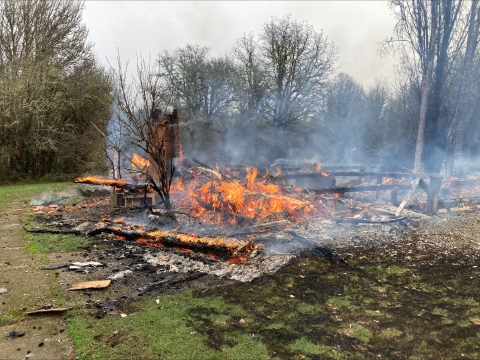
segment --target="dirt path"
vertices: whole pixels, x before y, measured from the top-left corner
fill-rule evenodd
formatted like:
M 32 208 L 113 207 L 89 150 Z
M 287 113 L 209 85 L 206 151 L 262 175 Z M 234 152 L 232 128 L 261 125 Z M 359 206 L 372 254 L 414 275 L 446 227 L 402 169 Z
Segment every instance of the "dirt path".
M 47 360 L 58 359 L 74 359 L 73 347 L 65 332 L 66 326 L 61 316 L 45 315 L 27 318 L 18 322 L 19 317 L 24 309 L 28 311 L 40 308 L 47 303 L 55 307 L 59 301 L 56 287 L 57 283 L 52 272 L 39 270 L 42 265 L 42 255 L 32 256 L 25 246 L 27 240 L 22 235 L 19 215 L 17 209 L 22 209 L 22 200 L 15 200 L 0 215 L 0 288 L 6 288 L 8 293 L 0 295 L 0 324 L 5 324 L 0 327 L 0 359 L 43 359 Z M 6 335 L 14 330 L 18 332 L 25 332 L 24 336 L 9 340 Z

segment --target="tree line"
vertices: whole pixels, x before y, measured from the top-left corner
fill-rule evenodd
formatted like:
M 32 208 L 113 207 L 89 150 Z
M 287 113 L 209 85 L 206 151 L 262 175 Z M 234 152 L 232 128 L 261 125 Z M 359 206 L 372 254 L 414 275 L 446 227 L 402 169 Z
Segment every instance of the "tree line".
M 53 171 L 66 172 L 103 171 L 107 163 L 114 170 L 121 162 L 121 153 L 131 153 L 133 147 L 148 149 L 148 124 L 155 109 L 171 110 L 178 109 L 181 117 L 181 143 L 185 154 L 202 159 L 212 164 L 269 164 L 283 159 L 338 163 L 374 163 L 398 170 L 403 168 L 439 172 L 462 176 L 468 170 L 478 170 L 479 141 L 479 89 L 480 73 L 478 47 L 480 7 L 477 0 L 390 0 L 388 5 L 398 21 L 391 35 L 380 44 L 379 53 L 393 52 L 398 60 L 395 76 L 391 79 L 379 78 L 367 87 L 341 71 L 336 45 L 310 24 L 288 16 L 271 18 L 257 34 L 245 34 L 223 56 L 213 56 L 210 48 L 192 44 L 146 58 L 139 55 L 131 78 L 127 63 L 119 58 L 105 70 L 95 60 L 91 45 L 86 40 L 87 30 L 81 22 L 83 3 L 74 1 L 2 0 L 0 11 L 0 139 L 0 178 L 12 172 L 30 176 L 39 176 Z M 109 136 L 109 143 L 105 144 L 90 122 L 94 123 Z
M 149 70 L 157 79 L 157 98 L 148 103 L 159 107 L 179 109 L 182 119 L 182 144 L 186 153 L 216 163 L 259 163 L 270 164 L 277 159 L 310 160 L 341 163 L 350 162 L 386 165 L 393 170 L 410 169 L 419 171 L 442 172 L 463 177 L 467 168 L 478 170 L 479 141 L 478 102 L 480 72 L 477 45 L 480 25 L 478 1 L 448 0 L 391 0 L 388 5 L 398 21 L 391 35 L 378 46 L 380 54 L 393 52 L 398 61 L 393 79 L 378 78 L 369 86 L 363 86 L 348 74 L 339 71 L 338 50 L 322 31 L 317 31 L 309 24 L 289 17 L 273 18 L 265 24 L 259 34 L 246 34 L 238 40 L 232 50 L 222 56 L 212 56 L 210 49 L 199 45 L 190 45 L 171 51 L 161 51 L 149 65 Z
M 1 0 L 0 5 L 0 179 L 13 179 L 38 178 L 50 173 L 78 173 L 84 171 L 104 170 L 105 147 L 101 138 L 89 124 L 89 120 L 106 129 L 110 117 L 109 108 L 113 100 L 111 80 L 107 72 L 96 62 L 92 47 L 87 40 L 88 30 L 82 22 L 83 3 L 75 1 L 49 0 Z

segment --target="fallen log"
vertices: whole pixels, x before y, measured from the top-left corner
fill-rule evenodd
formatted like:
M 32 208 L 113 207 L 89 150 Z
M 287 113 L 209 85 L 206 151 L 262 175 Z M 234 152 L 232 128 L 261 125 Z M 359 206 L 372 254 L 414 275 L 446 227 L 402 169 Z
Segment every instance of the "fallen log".
M 175 248 L 183 250 L 187 250 L 223 256 L 236 256 L 249 253 L 254 249 L 253 242 L 244 240 L 240 241 L 220 237 L 199 237 L 194 234 L 179 233 L 172 231 L 163 231 L 159 230 L 150 232 L 141 232 L 130 230 L 124 230 L 117 228 L 100 228 L 98 232 L 110 233 L 122 238 L 136 241 L 150 245 L 148 246 Z

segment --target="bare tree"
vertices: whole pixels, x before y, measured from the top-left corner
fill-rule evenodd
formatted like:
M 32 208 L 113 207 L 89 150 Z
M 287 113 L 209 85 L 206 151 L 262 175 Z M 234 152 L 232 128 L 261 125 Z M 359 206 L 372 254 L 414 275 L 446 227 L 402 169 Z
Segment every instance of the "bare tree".
M 464 37 L 460 19 L 463 7 L 461 1 L 439 0 L 415 0 L 411 1 L 391 0 L 390 6 L 394 12 L 397 20 L 393 36 L 383 42 L 382 52 L 393 48 L 400 57 L 403 71 L 407 73 L 412 82 L 417 82 L 420 90 L 420 103 L 414 161 L 414 168 L 420 170 L 424 168 L 424 158 L 425 134 L 428 115 L 429 121 L 429 129 L 428 142 L 436 143 L 438 120 L 441 105 L 440 94 L 445 83 L 446 73 L 449 62 L 461 49 Z
M 208 48 L 197 45 L 188 45 L 183 48 L 179 48 L 173 51 L 166 51 L 159 55 L 158 62 L 162 77 L 165 79 L 174 97 L 174 106 L 182 110 L 182 128 L 188 132 L 188 142 L 184 142 L 185 147 L 191 151 L 200 149 L 204 150 L 214 143 L 214 138 L 220 134 L 226 132 L 229 118 L 234 110 L 233 102 L 235 101 L 234 92 L 235 87 L 236 69 L 232 59 L 228 56 L 210 58 Z
M 472 0 L 469 16 L 467 43 L 464 57 L 460 71 L 459 78 L 459 86 L 457 99 L 452 121 L 451 121 L 447 136 L 447 143 L 448 167 L 452 175 L 458 176 L 460 173 L 460 160 L 462 153 L 464 132 L 464 128 L 467 121 L 466 107 L 467 105 L 467 94 L 472 83 L 472 77 L 474 65 L 474 58 L 478 43 L 480 24 L 480 9 L 478 0 Z
M 267 72 L 272 88 L 271 96 L 266 109 L 269 113 L 271 125 L 275 129 L 288 130 L 299 129 L 300 122 L 304 124 L 312 121 L 315 116 L 316 105 L 321 98 L 327 82 L 334 70 L 337 57 L 337 51 L 333 44 L 320 32 L 315 31 L 311 25 L 294 20 L 289 16 L 282 18 L 274 18 L 269 22 L 265 24 L 259 40 L 262 56 L 265 62 Z
M 81 23 L 84 1 L 44 0 L 1 0 L 0 5 L 0 61 L 4 64 L 15 60 L 33 57 L 36 61 L 48 58 L 57 66 L 61 68 L 72 67 L 86 60 L 93 60 L 92 45 L 86 42 L 88 31 L 85 25 Z
M 241 120 L 248 125 L 252 122 L 265 120 L 265 101 L 269 86 L 266 67 L 262 59 L 260 51 L 260 45 L 252 34 L 242 36 L 238 41 L 232 52 L 235 59 L 238 63 L 237 92 L 237 105 Z
M 448 90 L 445 86 L 448 78 L 452 72 L 453 59 L 457 58 L 464 43 L 466 33 L 463 18 L 464 1 L 440 0 L 440 6 L 437 45 L 435 66 L 433 74 L 433 82 L 427 112 L 425 140 L 426 149 L 424 159 L 424 166 L 427 171 L 432 172 L 438 172 L 441 166 L 443 159 L 443 151 L 442 140 L 444 136 L 438 134 L 440 119 L 446 115 L 441 112 L 442 105 L 444 101 L 444 97 L 448 95 Z
M 127 78 L 128 63 L 123 67 L 119 55 L 117 61 L 117 68 L 112 68 L 113 76 L 116 82 L 115 100 L 118 109 L 117 118 L 118 122 L 128 134 L 132 144 L 139 149 L 139 154 L 144 160 L 139 164 L 132 163 L 131 171 L 143 176 L 152 187 L 159 195 L 162 202 L 167 209 L 171 209 L 170 189 L 175 169 L 173 157 L 167 165 L 165 154 L 166 150 L 165 137 L 168 131 L 169 124 L 155 124 L 153 120 L 156 110 L 161 106 L 167 106 L 169 99 L 162 96 L 163 94 L 161 80 L 158 67 L 144 60 L 141 56 L 137 57 L 137 65 L 136 74 L 130 82 Z M 159 126 L 164 127 L 163 131 L 159 131 Z

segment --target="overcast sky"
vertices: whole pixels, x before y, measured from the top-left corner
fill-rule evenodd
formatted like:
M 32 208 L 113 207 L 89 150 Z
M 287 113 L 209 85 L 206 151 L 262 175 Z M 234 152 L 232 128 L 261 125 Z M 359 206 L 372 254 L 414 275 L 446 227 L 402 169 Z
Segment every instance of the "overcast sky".
M 236 1 L 144 1 L 86 1 L 83 17 L 90 31 L 89 37 L 100 60 L 106 64 L 106 57 L 111 63 L 115 63 L 118 47 L 122 58 L 134 61 L 137 52 L 154 57 L 163 50 L 172 50 L 190 43 L 210 47 L 213 55 L 221 55 L 232 48 L 236 40 L 245 33 L 259 34 L 264 23 L 270 20 L 272 16 L 281 17 L 290 13 L 294 19 L 307 21 L 318 31 L 323 30 L 324 34 L 338 47 L 340 61 L 343 65 L 340 70 L 348 73 L 363 84 L 368 85 L 378 76 L 391 77 L 395 60 L 390 56 L 381 58 L 377 53 L 378 43 L 392 34 L 395 21 L 389 10 L 387 1 L 267 1 L 263 2 L 253 1 L 242 2 Z

